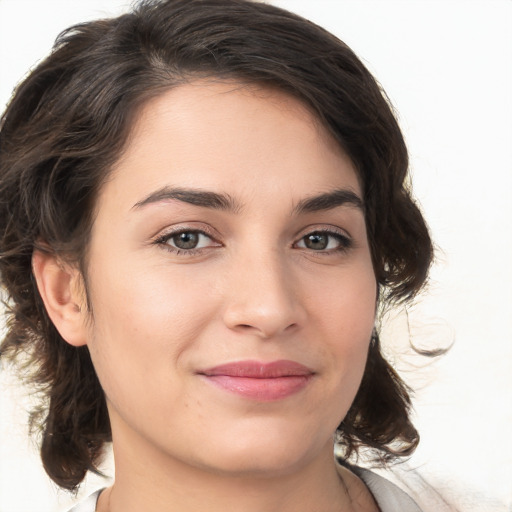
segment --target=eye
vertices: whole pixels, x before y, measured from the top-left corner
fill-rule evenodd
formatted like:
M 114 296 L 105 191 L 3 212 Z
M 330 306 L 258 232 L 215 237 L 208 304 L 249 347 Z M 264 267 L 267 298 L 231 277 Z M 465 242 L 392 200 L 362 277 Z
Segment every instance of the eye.
M 198 230 L 182 230 L 166 234 L 156 240 L 156 244 L 165 245 L 167 249 L 177 252 L 191 252 L 209 247 L 218 246 L 218 245 L 210 236 L 203 232 Z
M 326 231 L 314 231 L 304 236 L 297 242 L 296 246 L 300 248 L 309 249 L 315 251 L 330 251 L 345 250 L 351 247 L 351 240 L 347 237 L 338 233 Z
M 181 249 L 192 249 L 199 248 L 200 245 L 205 246 L 204 239 L 208 240 L 208 237 L 198 232 L 184 232 L 173 235 L 168 241 L 168 243 L 172 243 L 176 248 Z

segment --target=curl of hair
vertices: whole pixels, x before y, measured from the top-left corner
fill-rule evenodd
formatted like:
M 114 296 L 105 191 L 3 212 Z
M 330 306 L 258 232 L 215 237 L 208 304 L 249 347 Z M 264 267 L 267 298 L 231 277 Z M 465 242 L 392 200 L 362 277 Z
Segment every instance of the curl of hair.
M 19 85 L 0 123 L 0 273 L 7 295 L 8 330 L 1 349 L 3 356 L 23 352 L 31 355 L 32 381 L 39 385 L 46 399 L 40 421 L 42 432 L 42 458 L 46 471 L 57 484 L 71 490 L 81 482 L 87 470 L 96 470 L 104 443 L 112 439 L 104 395 L 86 348 L 72 348 L 61 337 L 48 318 L 32 274 L 31 261 L 33 250 L 50 250 L 86 271 L 87 249 L 97 194 L 114 162 L 122 155 L 136 114 L 149 99 L 172 87 L 200 78 L 227 79 L 279 89 L 298 98 L 313 111 L 353 161 L 363 186 L 366 223 L 374 267 L 382 301 L 410 300 L 424 284 L 432 257 L 432 246 L 427 227 L 406 186 L 408 158 L 403 137 L 385 95 L 367 69 L 344 43 L 313 23 L 274 6 L 248 0 L 167 0 L 142 2 L 128 15 L 76 25 L 59 35 L 52 53 Z M 380 353 L 378 342 L 372 344 L 361 387 L 349 412 L 338 430 L 349 455 L 365 444 L 390 457 L 410 454 L 419 438 L 409 419 L 409 399 L 406 387 Z

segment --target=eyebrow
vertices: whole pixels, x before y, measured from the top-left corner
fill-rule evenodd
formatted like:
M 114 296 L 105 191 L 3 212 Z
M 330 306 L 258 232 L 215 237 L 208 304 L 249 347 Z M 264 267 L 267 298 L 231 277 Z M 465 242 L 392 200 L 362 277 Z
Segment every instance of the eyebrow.
M 187 189 L 181 188 L 175 188 L 166 186 L 152 193 L 145 198 L 135 204 L 131 209 L 138 209 L 150 204 L 156 203 L 168 200 L 176 200 L 197 206 L 213 209 L 237 212 L 241 209 L 241 205 L 227 194 L 222 194 L 209 191 Z
M 134 204 L 132 209 L 139 209 L 147 205 L 169 200 L 176 200 L 197 206 L 207 208 L 227 211 L 238 212 L 242 209 L 242 204 L 238 202 L 231 196 L 227 194 L 201 190 L 170 187 L 166 186 L 153 192 L 143 199 Z M 303 199 L 294 208 L 294 214 L 302 214 L 333 209 L 340 206 L 349 205 L 364 210 L 363 202 L 356 193 L 347 189 L 337 189 L 332 191 Z
M 315 212 L 333 209 L 342 206 L 347 205 L 355 207 L 361 210 L 364 210 L 364 205 L 362 199 L 354 192 L 348 189 L 337 189 L 329 192 L 303 199 L 295 206 L 294 210 L 297 214 Z

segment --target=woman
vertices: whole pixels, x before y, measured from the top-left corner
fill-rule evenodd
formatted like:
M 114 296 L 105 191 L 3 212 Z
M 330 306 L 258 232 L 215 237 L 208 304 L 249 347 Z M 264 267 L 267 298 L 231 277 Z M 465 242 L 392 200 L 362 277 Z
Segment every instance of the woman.
M 106 444 L 112 440 L 116 466 L 116 483 L 82 505 L 84 510 L 110 511 L 153 510 L 356 510 L 420 510 L 411 498 L 379 477 L 350 463 L 365 446 L 382 462 L 412 453 L 419 439 L 410 419 L 407 388 L 381 354 L 374 318 L 385 304 L 412 299 L 424 284 L 433 253 L 427 227 L 406 186 L 407 152 L 395 118 L 375 80 L 347 46 L 314 24 L 273 6 L 241 0 L 143 2 L 131 14 L 74 27 L 60 37 L 53 52 L 21 85 L 3 117 L 0 144 L 1 276 L 10 298 L 10 322 L 2 353 L 30 352 L 36 380 L 50 399 L 43 415 L 42 461 L 50 477 L 63 488 L 76 489 L 88 470 L 96 470 Z M 335 443 L 342 457 L 332 457 Z

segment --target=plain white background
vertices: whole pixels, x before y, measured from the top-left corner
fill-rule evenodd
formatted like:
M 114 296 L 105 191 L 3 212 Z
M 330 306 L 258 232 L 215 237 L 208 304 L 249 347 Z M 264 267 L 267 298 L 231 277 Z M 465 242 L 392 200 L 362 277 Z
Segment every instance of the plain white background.
M 416 423 L 423 438 L 420 447 L 409 463 L 463 511 L 512 511 L 512 217 L 512 1 L 501 0 L 281 0 L 274 3 L 304 15 L 333 32 L 353 48 L 380 81 L 397 110 L 410 150 L 414 190 L 432 230 L 439 251 L 428 290 L 413 308 L 392 312 L 385 323 L 383 336 L 386 349 L 407 381 L 417 389 L 415 401 Z M 16 83 L 48 52 L 57 33 L 73 23 L 120 13 L 129 3 L 121 0 L 0 0 L 0 108 L 5 106 Z M 66 509 L 73 499 L 50 483 L 41 468 L 34 443 L 27 438 L 26 411 L 32 402 L 4 367 L 0 375 L 0 512 L 54 512 Z M 433 363 L 411 353 L 409 342 L 427 349 L 454 344 L 449 353 Z M 96 476 L 89 479 L 80 496 L 103 484 Z

